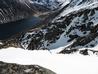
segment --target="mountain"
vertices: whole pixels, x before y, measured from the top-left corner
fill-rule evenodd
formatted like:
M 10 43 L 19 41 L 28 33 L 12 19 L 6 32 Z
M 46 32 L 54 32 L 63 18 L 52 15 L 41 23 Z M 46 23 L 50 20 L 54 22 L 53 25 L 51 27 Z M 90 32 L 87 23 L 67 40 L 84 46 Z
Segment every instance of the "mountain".
M 37 16 L 46 14 L 52 10 L 56 9 L 58 7 L 60 3 L 56 1 L 54 2 L 49 1 L 49 2 L 47 5 L 46 2 L 48 2 L 48 0 L 47 1 L 43 0 L 40 2 L 40 0 L 39 1 L 37 0 L 31 0 L 33 1 L 29 0 L 0 0 L 1 1 L 0 4 L 0 24 L 11 22 L 18 21 L 16 20 L 26 19 L 31 17 L 37 15 Z M 57 7 L 53 7 L 56 6 L 57 6 Z
M 50 9 L 49 13 L 40 24 L 24 32 L 18 34 L 6 40 L 1 41 L 3 45 L 1 45 L 1 48 L 6 47 L 12 46 L 16 47 L 20 47 L 25 49 L 32 50 L 48 49 L 49 50 L 55 49 L 61 47 L 66 47 L 63 49 L 61 49 L 60 53 L 68 53 L 66 54 L 72 53 L 78 51 L 83 54 L 85 54 L 82 52 L 86 52 L 87 55 L 88 53 L 88 51 L 97 52 L 97 49 L 92 50 L 93 47 L 97 46 L 98 42 L 98 7 L 98 0 L 57 0 L 33 0 L 29 2 L 33 4 L 34 4 L 42 5 L 44 8 L 44 4 L 48 10 L 49 9 Z M 58 3 L 59 4 L 55 7 L 53 6 Z M 81 49 L 84 48 L 83 50 Z M 37 5 L 33 5 L 35 6 Z M 55 2 L 56 1 L 58 2 Z
M 29 1 L 33 4 L 43 5 L 42 6 L 47 8 L 51 10 L 54 10 L 58 8 L 64 1 L 54 0 L 31 0 Z
M 28 22 L 23 24 L 29 25 L 29 18 L 34 17 L 41 19 L 37 24 L 31 23 L 34 24 L 31 28 L 27 29 L 11 36 L 2 40 L 0 40 L 0 74 L 33 74 L 62 74 L 97 74 L 97 69 L 98 58 L 95 56 L 98 56 L 98 5 L 98 0 L 1 0 L 0 7 L 0 25 L 4 25 L 5 22 L 8 26 L 12 23 L 16 23 L 14 25 L 18 23 L 23 23 L 19 21 L 25 21 L 25 23 L 27 19 Z M 30 21 L 35 21 L 31 19 Z M 5 31 L 6 33 L 6 29 L 4 27 Z

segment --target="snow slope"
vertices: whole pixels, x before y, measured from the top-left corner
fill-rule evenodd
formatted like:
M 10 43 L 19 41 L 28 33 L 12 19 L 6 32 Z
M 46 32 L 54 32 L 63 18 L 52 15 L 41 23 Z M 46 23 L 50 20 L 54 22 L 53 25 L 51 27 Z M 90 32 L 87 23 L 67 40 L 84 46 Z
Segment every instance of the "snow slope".
M 52 10 L 56 9 L 62 4 L 67 1 L 65 0 L 29 0 L 29 2 L 33 4 L 37 4 L 42 5 Z
M 0 61 L 8 62 L 9 63 L 16 63 L 26 65 L 31 65 L 31 64 L 35 65 L 39 65 L 43 67 L 47 68 L 57 73 L 58 74 L 98 74 L 98 57 L 94 56 L 84 56 L 77 53 L 75 54 L 70 55 L 56 54 L 52 54 L 52 50 L 50 54 L 50 52 L 45 50 L 44 51 L 40 50 L 38 51 L 34 50 L 36 51 L 25 50 L 18 48 L 11 48 L 13 47 L 5 49 L 0 50 Z
M 98 0 L 67 0 L 63 3 L 62 7 L 63 7 L 68 4 L 69 4 L 61 14 L 57 17 L 55 18 L 58 19 L 59 18 L 67 15 L 73 12 L 78 11 L 82 9 L 92 9 L 98 7 Z M 64 5 L 64 3 L 65 3 L 65 4 Z M 59 20 L 57 20 L 57 21 L 58 21 Z

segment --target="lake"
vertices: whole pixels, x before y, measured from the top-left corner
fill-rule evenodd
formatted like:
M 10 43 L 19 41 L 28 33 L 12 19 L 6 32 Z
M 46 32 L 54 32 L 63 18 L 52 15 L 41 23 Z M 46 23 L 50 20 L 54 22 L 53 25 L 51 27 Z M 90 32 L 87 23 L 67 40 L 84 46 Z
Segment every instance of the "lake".
M 13 35 L 17 34 L 17 33 L 25 31 L 27 29 L 31 28 L 35 25 L 40 22 L 40 19 L 36 17 L 32 17 L 32 18 L 22 20 L 14 22 L 4 24 L 0 24 L 0 40 L 8 38 L 12 36 Z

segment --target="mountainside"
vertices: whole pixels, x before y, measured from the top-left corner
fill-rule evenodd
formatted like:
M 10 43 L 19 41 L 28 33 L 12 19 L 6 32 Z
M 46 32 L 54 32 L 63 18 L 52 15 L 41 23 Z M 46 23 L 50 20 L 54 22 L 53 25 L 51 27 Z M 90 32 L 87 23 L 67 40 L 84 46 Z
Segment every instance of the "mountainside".
M 57 8 L 60 4 L 61 3 L 56 1 L 54 2 L 49 2 L 47 5 L 46 7 L 46 2 L 48 2 L 48 1 L 49 0 L 45 1 L 44 0 L 40 2 L 41 1 L 34 0 L 30 1 L 32 0 L 0 0 L 0 24 L 5 23 L 11 22 L 23 19 L 26 19 L 31 17 L 37 15 L 37 16 L 46 14 L 52 10 L 56 9 Z M 52 3 L 54 4 L 49 4 Z M 56 6 L 57 6 L 57 7 L 53 7 Z
M 30 50 L 48 49 L 49 50 L 64 46 L 65 47 L 63 50 L 62 48 L 60 53 L 70 53 L 78 51 L 80 51 L 80 53 L 86 52 L 87 55 L 89 50 L 90 51 L 95 52 L 95 50 L 91 50 L 91 48 L 92 48 L 98 44 L 98 9 L 98 0 L 60 0 L 62 1 L 58 0 L 59 1 L 55 2 L 57 0 L 34 0 L 29 2 L 33 4 L 38 4 L 43 6 L 45 5 L 47 9 L 50 9 L 51 13 L 47 15 L 47 16 L 40 24 L 25 32 L 19 34 L 15 36 L 14 36 L 8 40 L 6 40 L 2 41 L 1 48 L 10 46 L 19 47 Z M 59 4 L 55 7 L 53 6 L 58 3 Z M 85 48 L 82 50 L 80 49 Z M 97 53 L 97 48 L 96 51 Z
M 98 74 L 98 45 L 98 0 L 1 0 L 0 3 L 0 37 L 0 74 Z
M 63 0 L 59 1 L 60 0 L 31 0 L 29 1 L 33 4 L 43 5 L 42 6 L 47 8 L 51 10 L 55 10 L 62 4 L 64 4 L 62 3 L 66 0 L 61 1 Z

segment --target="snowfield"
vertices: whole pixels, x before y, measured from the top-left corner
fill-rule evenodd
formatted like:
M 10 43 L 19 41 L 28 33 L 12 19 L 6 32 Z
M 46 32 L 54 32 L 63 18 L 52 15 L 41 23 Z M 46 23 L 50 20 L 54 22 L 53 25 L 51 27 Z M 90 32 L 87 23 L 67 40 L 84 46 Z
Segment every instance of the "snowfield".
M 10 47 L 10 48 L 0 50 L 0 61 L 11 63 L 15 63 L 25 65 L 32 65 L 30 64 L 34 65 L 32 64 L 37 65 L 39 65 L 43 67 L 47 68 L 57 73 L 58 74 L 98 74 L 98 57 L 96 56 L 84 56 L 77 53 L 75 54 L 68 54 L 70 55 L 64 54 L 66 55 L 62 54 L 56 54 L 51 52 L 53 51 L 48 52 L 50 51 L 44 50 L 37 50 L 39 51 L 35 50 L 34 51 L 26 50 L 22 50 L 24 49 Z

